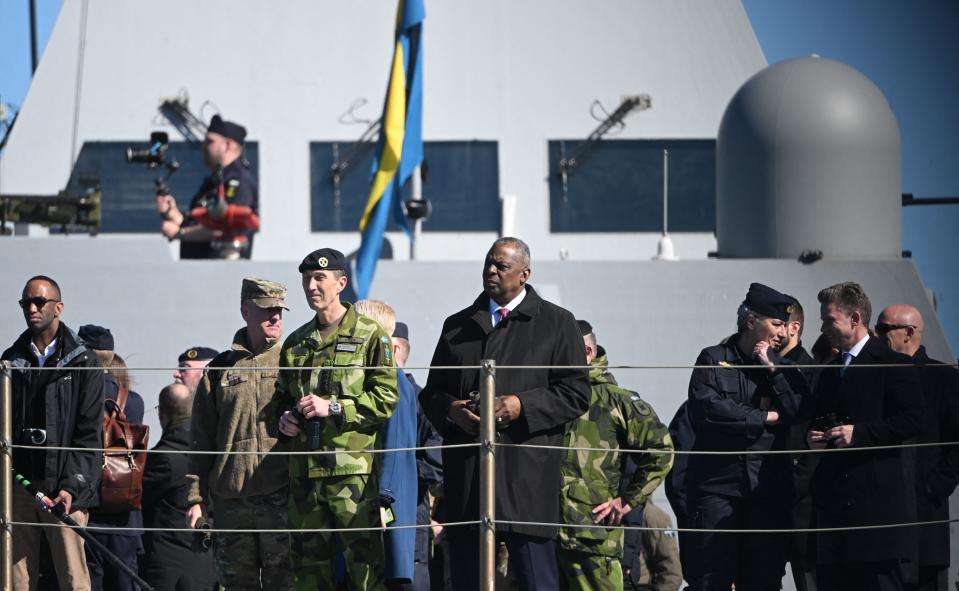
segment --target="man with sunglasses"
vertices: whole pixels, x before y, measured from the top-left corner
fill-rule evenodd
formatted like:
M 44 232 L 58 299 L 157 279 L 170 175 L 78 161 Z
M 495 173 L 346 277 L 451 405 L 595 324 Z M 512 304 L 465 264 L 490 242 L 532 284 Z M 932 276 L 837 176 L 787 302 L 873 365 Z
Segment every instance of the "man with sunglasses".
M 959 442 L 959 371 L 928 356 L 922 343 L 923 319 L 916 307 L 905 304 L 896 304 L 883 309 L 875 327 L 877 335 L 888 347 L 913 359 L 918 367 L 923 397 L 924 409 L 919 443 Z M 959 482 L 959 446 L 945 446 L 918 447 L 917 487 L 917 522 L 949 520 L 949 498 Z M 949 523 L 918 527 L 918 579 L 917 590 L 931 590 L 946 589 L 950 552 Z
M 30 447 L 13 449 L 13 468 L 51 496 L 81 527 L 88 522 L 88 509 L 99 504 L 100 452 L 46 450 L 46 446 L 97 449 L 101 447 L 101 425 L 104 400 L 104 375 L 102 371 L 86 369 L 100 366 L 96 356 L 59 318 L 64 307 L 59 286 L 48 276 L 35 276 L 26 283 L 19 302 L 28 328 L 2 356 L 13 368 L 13 401 L 14 444 Z M 46 536 L 60 589 L 90 590 L 90 582 L 82 538 L 66 527 L 39 527 L 59 521 L 43 509 L 20 487 L 15 487 L 13 502 L 13 521 L 38 525 L 14 526 L 14 590 L 25 590 L 36 588 L 39 565 L 40 535 Z

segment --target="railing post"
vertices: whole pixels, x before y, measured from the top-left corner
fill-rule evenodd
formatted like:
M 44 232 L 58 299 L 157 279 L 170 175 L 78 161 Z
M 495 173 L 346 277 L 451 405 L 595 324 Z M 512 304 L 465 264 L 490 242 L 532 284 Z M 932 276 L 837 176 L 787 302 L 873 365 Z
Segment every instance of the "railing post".
M 0 426 L 0 484 L 0 500 L 2 504 L 0 518 L 0 529 L 2 556 L 2 589 L 12 589 L 12 576 L 13 556 L 12 511 L 13 478 L 12 465 L 12 375 L 9 361 L 0 361 Z
M 496 433 L 494 412 L 496 391 L 495 384 L 495 360 L 482 360 L 480 387 L 480 476 L 480 498 L 479 557 L 480 587 L 481 591 L 494 591 L 495 586 L 496 550 L 495 527 L 495 452 L 494 445 Z

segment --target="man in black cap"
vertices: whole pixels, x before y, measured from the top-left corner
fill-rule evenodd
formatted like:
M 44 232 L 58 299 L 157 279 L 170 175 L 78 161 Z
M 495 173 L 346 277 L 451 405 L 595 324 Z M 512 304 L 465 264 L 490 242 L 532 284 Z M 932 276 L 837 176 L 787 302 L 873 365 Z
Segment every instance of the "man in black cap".
M 200 346 L 194 346 L 183 352 L 178 358 L 178 369 L 173 373 L 174 381 L 185 385 L 190 389 L 191 393 L 195 393 L 200 381 L 205 373 L 206 366 L 218 355 L 218 351 L 208 347 Z
M 177 239 L 181 241 L 180 258 L 185 259 L 250 258 L 254 230 L 250 229 L 243 231 L 224 230 L 224 224 L 211 225 L 208 220 L 225 218 L 227 206 L 241 206 L 258 215 L 258 192 L 256 180 L 249 171 L 243 158 L 243 145 L 247 133 L 244 127 L 215 115 L 210 122 L 204 142 L 203 155 L 204 165 L 212 172 L 203 181 L 190 203 L 190 210 L 185 214 L 179 211 L 174 196 L 167 194 L 158 195 L 156 201 L 157 210 L 161 217 L 161 232 L 171 241 Z M 196 217 L 201 208 L 209 210 L 209 216 Z
M 89 527 L 124 528 L 111 531 L 104 530 L 88 532 L 100 541 L 136 573 L 138 557 L 142 549 L 141 541 L 143 522 L 142 512 L 138 510 L 108 511 L 94 509 L 89 512 Z M 121 384 L 110 370 L 115 367 L 114 337 L 108 328 L 91 324 L 80 326 L 77 334 L 96 355 L 104 369 L 104 401 L 118 401 L 121 388 L 127 389 L 126 383 Z M 123 591 L 132 591 L 135 587 L 131 577 L 101 555 L 98 551 L 86 546 L 86 559 L 93 591 L 104 589 Z M 128 390 L 123 410 L 128 423 L 142 423 L 144 414 L 144 401 L 136 391 Z
M 391 417 L 398 402 L 397 377 L 389 334 L 374 320 L 359 314 L 351 304 L 339 298 L 347 283 L 348 262 L 343 254 L 333 249 L 321 249 L 307 255 L 299 266 L 303 290 L 315 317 L 285 338 L 280 354 L 275 396 L 286 409 L 279 419 L 279 431 L 291 439 L 292 451 L 320 450 L 318 455 L 293 455 L 289 457 L 289 523 L 292 530 L 325 530 L 291 535 L 290 548 L 295 590 L 333 589 L 337 548 L 341 550 L 349 589 L 383 590 L 383 546 L 380 534 L 358 528 L 376 528 L 379 524 L 381 507 L 373 452 L 380 447 L 380 428 Z
M 695 435 L 692 451 L 763 451 L 788 448 L 789 423 L 796 417 L 808 386 L 798 369 L 782 367 L 791 363 L 779 357 L 776 351 L 787 338 L 787 324 L 794 299 L 764 285 L 753 282 L 738 312 L 738 333 L 724 343 L 703 349 L 690 379 L 687 409 Z M 788 529 L 792 482 L 790 457 L 781 454 L 693 455 L 689 459 L 685 480 L 688 491 L 688 513 L 686 527 L 701 529 Z M 785 534 L 683 533 L 698 563 L 691 586 L 698 590 L 729 589 L 734 581 L 738 589 L 778 589 L 785 569 L 788 538 Z

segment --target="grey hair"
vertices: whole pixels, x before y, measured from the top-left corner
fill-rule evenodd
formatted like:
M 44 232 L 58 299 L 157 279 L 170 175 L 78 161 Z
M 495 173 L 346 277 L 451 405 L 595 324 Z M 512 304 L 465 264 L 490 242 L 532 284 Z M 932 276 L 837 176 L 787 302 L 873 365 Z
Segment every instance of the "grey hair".
M 758 322 L 768 318 L 765 316 L 757 313 L 746 306 L 744 301 L 737 310 L 737 331 L 742 332 L 746 330 L 749 318 L 752 318 Z
M 527 244 L 519 238 L 511 237 L 503 237 L 496 240 L 490 248 L 490 252 L 498 246 L 509 246 L 518 251 L 518 255 L 524 266 L 529 269 L 531 260 L 530 250 Z

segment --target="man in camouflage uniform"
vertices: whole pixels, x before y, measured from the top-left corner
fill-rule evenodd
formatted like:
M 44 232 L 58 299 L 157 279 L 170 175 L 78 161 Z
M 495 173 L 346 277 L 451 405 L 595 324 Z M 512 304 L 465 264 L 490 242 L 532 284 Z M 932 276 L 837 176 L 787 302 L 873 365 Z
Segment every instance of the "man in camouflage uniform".
M 247 325 L 236 333 L 232 347 L 214 358 L 199 384 L 194 398 L 190 431 L 193 451 L 262 451 L 265 455 L 191 455 L 188 498 L 190 526 L 194 528 L 204 509 L 214 506 L 216 527 L 222 529 L 287 529 L 288 475 L 288 457 L 265 453 L 282 449 L 274 417 L 279 414 L 276 386 L 282 331 L 282 313 L 285 307 L 286 287 L 276 282 L 247 278 L 242 281 L 240 311 Z M 219 582 L 229 590 L 288 589 L 294 582 L 290 570 L 288 534 L 283 533 L 221 533 L 216 535 L 215 554 Z
M 672 455 L 668 453 L 639 454 L 635 457 L 638 468 L 629 482 L 621 482 L 621 449 L 671 451 L 673 447 L 667 428 L 661 423 L 653 409 L 635 393 L 616 386 L 606 379 L 606 357 L 595 357 L 598 350 L 595 336 L 587 322 L 580 321 L 590 372 L 591 398 L 589 411 L 570 425 L 565 440 L 569 447 L 600 448 L 605 451 L 569 451 L 563 466 L 560 496 L 563 522 L 572 525 L 620 525 L 623 517 L 634 507 L 641 508 L 668 472 L 672 463 Z M 623 553 L 623 529 L 566 527 L 560 529 L 559 561 L 561 589 L 623 590 L 623 577 L 620 560 Z
M 320 249 L 308 255 L 299 266 L 306 299 L 317 316 L 291 334 L 285 341 L 280 356 L 280 373 L 276 386 L 288 409 L 280 418 L 280 431 L 294 438 L 292 449 L 299 451 L 314 448 L 321 454 L 289 456 L 290 479 L 289 518 L 292 529 L 366 528 L 379 526 L 379 500 L 374 453 L 382 423 L 391 416 L 398 400 L 397 381 L 390 336 L 372 319 L 358 315 L 350 304 L 339 300 L 346 283 L 347 261 L 343 254 L 333 249 Z M 383 553 L 381 533 L 377 531 L 291 534 L 291 554 L 296 590 L 334 589 L 334 561 L 338 551 L 344 557 L 347 587 L 354 590 L 385 589 L 382 579 Z M 314 447 L 310 445 L 307 435 L 318 430 L 320 436 Z

